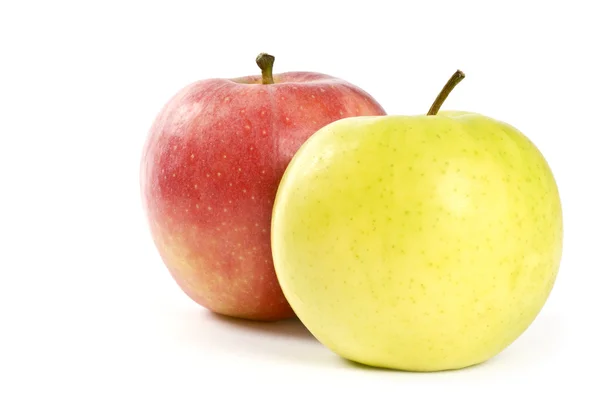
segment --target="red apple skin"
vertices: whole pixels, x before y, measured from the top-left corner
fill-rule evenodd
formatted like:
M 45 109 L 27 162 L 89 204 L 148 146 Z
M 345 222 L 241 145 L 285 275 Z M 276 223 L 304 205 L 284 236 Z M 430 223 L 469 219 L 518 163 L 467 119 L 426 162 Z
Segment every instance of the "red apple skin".
M 212 311 L 224 315 L 254 320 L 271 321 L 293 317 L 294 313 L 283 295 L 274 270 L 271 251 L 270 230 L 272 207 L 279 182 L 290 160 L 301 145 L 318 129 L 340 118 L 367 115 L 385 115 L 384 110 L 369 94 L 345 81 L 323 74 L 303 72 L 274 74 L 274 84 L 262 85 L 260 75 L 230 79 L 210 79 L 196 82 L 184 88 L 167 103 L 152 125 L 143 151 L 140 176 L 143 203 L 153 240 L 165 265 L 178 285 L 192 300 Z

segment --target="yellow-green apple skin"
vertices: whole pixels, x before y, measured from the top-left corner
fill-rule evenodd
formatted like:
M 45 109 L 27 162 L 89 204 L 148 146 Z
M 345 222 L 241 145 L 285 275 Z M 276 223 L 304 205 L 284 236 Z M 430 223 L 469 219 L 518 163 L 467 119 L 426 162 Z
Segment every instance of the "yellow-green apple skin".
M 349 118 L 327 125 L 312 136 L 298 151 L 287 168 L 277 192 L 272 221 L 272 247 L 276 272 L 284 293 L 299 318 L 321 343 L 344 358 L 371 366 L 413 371 L 435 371 L 462 368 L 488 360 L 502 351 L 525 331 L 542 309 L 556 280 L 562 252 L 563 228 L 561 204 L 555 179 L 543 155 L 527 137 L 508 124 L 472 112 L 441 112 L 435 116 L 394 116 Z

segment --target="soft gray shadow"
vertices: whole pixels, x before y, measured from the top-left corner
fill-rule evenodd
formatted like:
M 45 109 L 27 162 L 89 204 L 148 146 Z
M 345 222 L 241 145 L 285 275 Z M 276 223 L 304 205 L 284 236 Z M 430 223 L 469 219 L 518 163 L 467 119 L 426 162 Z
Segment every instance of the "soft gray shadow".
M 218 322 L 223 325 L 230 326 L 234 329 L 248 331 L 267 336 L 280 336 L 286 338 L 291 338 L 313 342 L 318 341 L 310 332 L 297 317 L 273 322 L 261 322 L 238 318 L 230 317 L 210 312 L 208 312 L 208 319 Z
M 184 317 L 177 320 L 183 323 L 177 331 L 184 341 L 193 344 L 200 345 L 204 348 L 217 348 L 223 352 L 231 353 L 261 359 L 271 359 L 280 362 L 287 362 L 309 364 L 324 366 L 343 366 L 339 358 L 320 343 L 314 337 L 297 318 L 293 318 L 275 322 L 260 322 L 228 317 L 213 313 L 206 310 L 194 311 L 187 310 Z
M 253 358 L 274 360 L 278 362 L 298 363 L 337 369 L 353 369 L 375 374 L 434 375 L 453 375 L 465 373 L 479 375 L 485 372 L 519 368 L 527 370 L 545 363 L 562 336 L 561 323 L 555 316 L 540 315 L 529 329 L 508 348 L 488 361 L 460 369 L 434 372 L 412 372 L 376 367 L 345 359 L 335 354 L 319 342 L 314 337 L 297 318 L 293 318 L 275 322 L 259 322 L 223 316 L 202 309 L 190 308 L 175 316 L 171 314 L 170 319 L 179 338 L 189 344 L 245 356 Z

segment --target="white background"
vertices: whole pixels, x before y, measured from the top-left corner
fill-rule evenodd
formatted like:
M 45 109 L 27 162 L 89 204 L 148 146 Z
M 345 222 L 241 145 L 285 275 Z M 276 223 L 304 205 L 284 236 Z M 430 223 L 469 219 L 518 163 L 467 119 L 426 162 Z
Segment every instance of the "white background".
M 375 399 L 537 399 L 556 395 L 561 399 L 598 400 L 600 273 L 598 118 L 600 102 L 599 26 L 593 1 L 363 1 L 192 1 L 188 2 L 78 1 L 6 1 L 0 2 L 0 400 L 127 400 L 156 398 L 165 400 L 274 399 L 318 399 L 368 397 Z M 186 298 L 168 275 L 151 241 L 139 199 L 138 176 L 141 148 L 153 118 L 172 94 L 192 81 L 213 77 L 231 77 L 257 73 L 254 57 L 262 50 L 276 55 L 275 71 L 313 70 L 341 77 L 369 91 L 391 114 L 424 113 L 453 70 L 460 68 L 468 75 L 446 102 L 445 108 L 475 111 L 509 122 L 529 136 L 545 155 L 555 174 L 563 202 L 565 225 L 564 255 L 557 283 L 542 313 L 522 337 L 489 363 L 461 371 L 432 374 L 416 374 L 361 368 L 342 360 L 315 341 L 299 323 L 255 324 L 216 318 Z

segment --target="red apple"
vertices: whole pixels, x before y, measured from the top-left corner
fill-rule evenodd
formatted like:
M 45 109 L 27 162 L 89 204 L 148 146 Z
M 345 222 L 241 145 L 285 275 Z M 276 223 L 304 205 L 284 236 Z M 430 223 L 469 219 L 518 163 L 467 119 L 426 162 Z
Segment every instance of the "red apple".
M 195 82 L 178 92 L 164 107 L 151 127 L 143 152 L 140 177 L 143 202 L 154 242 L 165 264 L 176 282 L 191 299 L 210 310 L 219 314 L 256 320 L 276 320 L 290 317 L 294 315 L 280 288 L 273 266 L 270 237 L 270 225 L 272 208 L 278 185 L 286 167 L 298 148 L 318 129 L 340 118 L 367 115 L 385 115 L 384 110 L 369 94 L 345 81 L 323 74 L 307 72 L 291 72 L 272 75 L 273 56 L 262 54 L 256 59 L 263 75 L 226 79 L 209 79 Z

